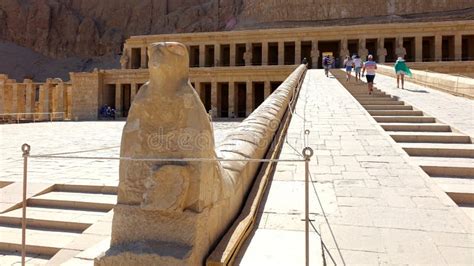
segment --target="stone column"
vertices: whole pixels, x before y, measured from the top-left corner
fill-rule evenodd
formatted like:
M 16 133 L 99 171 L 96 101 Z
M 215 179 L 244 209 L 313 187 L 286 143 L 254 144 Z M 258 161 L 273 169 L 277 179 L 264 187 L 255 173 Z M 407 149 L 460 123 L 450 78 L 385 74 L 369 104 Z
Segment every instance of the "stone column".
M 199 47 L 199 67 L 204 67 L 205 65 L 205 46 L 204 44 L 200 44 Z
M 32 82 L 32 80 L 26 79 L 24 81 L 25 85 L 26 83 L 25 93 L 26 97 L 25 98 L 25 112 L 28 113 L 33 113 L 34 111 L 34 102 L 35 104 L 34 97 L 34 86 Z M 24 117 L 27 119 L 32 119 L 32 115 L 30 114 L 28 114 Z M 1 114 L 1 110 L 0 112 Z
M 284 42 L 278 42 L 278 65 L 284 65 Z
M 266 41 L 262 42 L 262 65 L 268 65 L 268 43 L 269 42 Z
M 312 43 L 311 57 L 312 61 L 312 67 L 316 69 L 318 66 L 320 54 L 320 51 L 318 49 L 318 42 L 317 40 L 313 40 Z
M 423 61 L 422 40 L 423 37 L 421 36 L 416 36 L 415 39 L 415 61 L 417 62 L 421 62 Z
M 116 117 L 122 117 L 122 101 L 122 91 L 121 84 L 117 82 L 115 88 L 116 92 L 115 93 L 115 101 Z
M 369 53 L 368 49 L 366 47 L 366 40 L 365 38 L 361 38 L 360 40 L 359 38 L 359 49 L 358 54 L 362 60 L 362 61 L 366 61 Z
M 237 115 L 235 112 L 235 82 L 231 81 L 229 83 L 229 88 L 228 95 L 229 95 L 228 99 L 228 103 L 229 111 L 228 109 L 229 117 L 236 117 Z
M 403 37 L 397 37 L 396 42 L 396 53 L 397 57 L 402 57 L 403 59 L 406 55 L 406 48 L 403 47 Z
M 140 52 L 141 50 L 141 66 L 139 66 L 143 69 L 147 68 L 147 46 L 142 46 Z
M 236 64 L 236 44 L 234 43 L 230 43 L 230 64 L 228 65 L 233 66 L 237 65 Z
M 133 101 L 137 93 L 138 88 L 136 83 L 131 83 L 131 103 L 133 103 Z
M 247 81 L 246 84 L 246 116 L 249 116 L 252 112 L 254 108 L 254 101 L 253 86 L 252 81 Z
M 378 43 L 378 47 L 377 51 L 378 61 L 380 63 L 385 63 L 385 60 L 387 55 L 387 51 L 385 47 L 384 46 L 384 39 L 385 38 L 381 37 L 377 39 Z
M 295 43 L 295 64 L 299 65 L 300 64 L 302 63 L 301 52 L 301 40 L 296 40 Z
M 461 61 L 462 59 L 462 35 L 460 34 L 456 34 L 454 37 L 454 56 L 456 61 Z
M 216 43 L 215 45 L 214 43 L 214 66 L 217 67 L 221 65 L 221 48 L 220 44 Z
M 63 119 L 65 118 L 64 98 L 64 96 L 65 84 L 61 82 L 56 87 L 56 98 L 57 112 L 63 112 L 64 114 L 58 114 L 58 118 L 59 117 Z
M 245 66 L 251 66 L 252 64 L 252 47 L 251 43 L 246 43 L 246 53 L 245 51 L 244 56 Z
M 11 108 L 10 113 L 18 113 L 18 85 L 19 84 L 15 83 L 9 88 L 13 91 L 11 91 L 12 98 L 10 108 Z
M 211 103 L 212 117 L 218 117 L 218 116 L 220 109 L 218 96 L 217 89 L 217 82 L 213 81 L 211 83 Z
M 435 54 L 435 61 L 441 61 L 442 59 L 442 36 L 440 35 L 435 35 L 435 42 L 434 46 Z
M 264 82 L 264 98 L 266 99 L 271 93 L 271 87 L 270 80 L 269 82 L 268 80 Z
M 348 48 L 348 42 L 347 38 L 344 38 L 342 39 L 341 40 L 340 60 L 340 66 L 341 68 L 346 56 L 349 56 L 350 52 Z M 365 43 L 364 46 L 365 48 Z
M 40 89 L 39 106 L 39 112 L 41 113 L 45 113 L 49 112 L 49 86 L 46 82 L 46 84 L 40 85 Z M 44 120 L 49 119 L 49 115 L 47 114 L 41 114 L 40 116 L 39 114 L 39 119 Z

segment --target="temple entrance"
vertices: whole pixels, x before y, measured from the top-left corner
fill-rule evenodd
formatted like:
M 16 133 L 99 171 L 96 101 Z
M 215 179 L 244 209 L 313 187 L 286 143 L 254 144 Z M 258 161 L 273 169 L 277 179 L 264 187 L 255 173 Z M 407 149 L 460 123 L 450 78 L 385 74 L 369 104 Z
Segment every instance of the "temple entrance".
M 464 35 L 466 36 L 462 36 L 462 60 L 465 61 L 470 60 L 474 60 L 474 35 Z
M 287 65 L 294 65 L 295 63 L 295 43 L 293 42 L 285 42 L 284 45 L 284 64 Z M 300 63 L 299 61 L 298 63 Z
M 101 98 L 102 100 L 99 107 L 101 107 L 105 105 L 109 106 L 114 109 L 116 108 L 115 104 L 116 94 L 116 85 L 114 84 L 108 84 L 103 88 L 102 92 L 102 96 Z
M 422 61 L 425 62 L 434 61 L 435 55 L 435 37 L 423 37 L 422 40 Z
M 366 48 L 368 51 L 368 53 L 372 55 L 374 61 L 378 61 L 377 48 L 377 39 L 367 39 L 366 42 Z
M 385 38 L 384 41 L 384 46 L 387 52 L 387 54 L 385 60 L 387 63 L 391 62 L 395 62 L 396 58 L 396 39 L 394 38 Z
M 321 54 L 326 53 L 332 53 L 334 61 L 333 66 L 338 67 L 339 67 L 339 61 L 340 53 L 339 55 L 340 47 L 340 41 L 319 41 L 318 43 L 318 47 Z M 322 57 L 321 57 L 318 63 L 318 68 L 322 68 Z
M 255 109 L 265 100 L 264 89 L 264 82 L 253 82 L 253 91 L 252 91 L 254 98 L 253 96 L 254 102 L 253 100 L 254 109 Z
M 207 113 L 210 109 L 211 111 L 212 105 L 211 100 L 211 96 L 212 88 L 211 83 L 201 83 L 201 88 L 200 97 L 203 104 Z
M 131 68 L 134 69 L 139 69 L 141 66 L 141 48 L 132 48 L 131 51 Z
M 268 43 L 268 65 L 278 65 L 278 43 Z
M 221 45 L 220 48 L 220 66 L 230 66 L 230 45 Z
M 305 42 L 301 42 L 301 57 L 302 61 L 305 57 L 307 59 L 308 65 L 307 64 L 308 69 L 311 69 L 312 67 L 312 59 L 311 55 L 312 47 L 312 42 L 310 41 L 303 41 Z
M 452 61 L 455 59 L 454 50 L 454 36 L 443 36 L 442 39 L 442 60 L 445 61 Z
M 410 62 L 414 62 L 415 60 L 415 38 L 413 37 L 409 37 L 407 38 L 403 38 L 403 46 L 406 50 L 405 61 Z
M 237 117 L 246 117 L 246 96 L 247 92 L 246 83 L 236 83 L 235 87 L 236 89 L 236 96 L 235 98 L 237 102 L 236 107 L 236 113 Z
M 271 82 L 270 83 L 270 88 L 272 94 L 282 83 L 281 81 L 273 81 Z
M 252 65 L 262 65 L 262 44 L 260 43 L 253 43 L 252 46 Z
M 190 58 L 190 67 L 199 67 L 199 46 L 190 46 L 190 50 L 189 54 Z
M 214 45 L 206 45 L 205 48 L 205 66 L 208 67 L 213 67 L 214 65 L 215 58 L 214 57 Z
M 227 83 L 218 83 L 218 88 L 217 95 L 219 104 L 218 105 L 218 116 L 221 117 L 229 117 L 229 84 Z
M 348 46 L 347 46 L 349 51 L 349 55 L 351 56 L 355 54 L 358 54 L 359 48 L 359 40 L 355 39 L 351 40 L 348 40 Z
M 244 55 L 246 51 L 246 45 L 244 44 L 236 44 L 236 57 L 235 62 L 236 66 L 244 66 L 245 64 Z
M 131 85 L 129 84 L 123 84 L 121 85 L 122 95 L 122 117 L 127 117 L 128 115 L 129 110 L 131 106 Z

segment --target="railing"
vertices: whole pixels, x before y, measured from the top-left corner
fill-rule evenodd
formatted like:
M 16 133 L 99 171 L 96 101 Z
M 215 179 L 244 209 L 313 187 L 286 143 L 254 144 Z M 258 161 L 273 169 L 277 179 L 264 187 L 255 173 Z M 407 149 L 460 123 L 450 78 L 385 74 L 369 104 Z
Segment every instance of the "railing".
M 0 114 L 0 121 L 15 121 L 18 123 L 23 120 L 36 122 L 37 121 L 44 121 L 48 120 L 52 122 L 53 120 L 62 119 L 60 120 L 65 120 L 65 112 L 26 112 L 24 113 L 4 113 Z M 45 116 L 48 118 L 46 119 L 41 116 Z M 29 119 L 28 116 L 32 116 Z

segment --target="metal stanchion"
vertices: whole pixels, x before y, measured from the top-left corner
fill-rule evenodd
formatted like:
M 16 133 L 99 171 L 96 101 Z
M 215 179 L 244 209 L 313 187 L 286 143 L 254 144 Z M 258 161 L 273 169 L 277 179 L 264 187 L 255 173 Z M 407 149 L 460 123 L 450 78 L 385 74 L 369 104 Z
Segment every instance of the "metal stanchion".
M 305 161 L 305 266 L 309 266 L 309 227 L 310 223 L 309 216 L 309 165 L 310 159 L 313 154 L 313 150 L 309 147 L 307 147 L 303 149 L 302 153 L 304 157 Z
M 30 145 L 26 144 L 23 144 L 21 148 L 23 152 L 24 163 L 23 180 L 23 190 L 22 211 L 22 248 L 21 252 L 22 260 L 22 265 L 24 266 L 25 265 L 26 253 L 26 207 L 27 185 L 27 165 L 28 157 L 30 153 Z

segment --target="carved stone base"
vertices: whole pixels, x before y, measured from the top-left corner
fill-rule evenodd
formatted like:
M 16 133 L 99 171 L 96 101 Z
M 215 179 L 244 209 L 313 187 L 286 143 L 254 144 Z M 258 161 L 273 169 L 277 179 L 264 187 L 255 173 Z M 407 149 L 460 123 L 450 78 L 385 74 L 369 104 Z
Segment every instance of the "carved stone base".
M 128 244 L 128 245 L 117 246 L 108 250 L 105 254 L 95 259 L 94 264 L 98 266 L 136 265 L 199 265 L 191 256 L 192 251 L 191 247 L 178 245 L 174 243 L 161 242 L 157 241 L 141 241 Z

